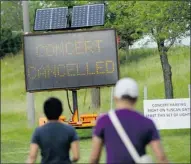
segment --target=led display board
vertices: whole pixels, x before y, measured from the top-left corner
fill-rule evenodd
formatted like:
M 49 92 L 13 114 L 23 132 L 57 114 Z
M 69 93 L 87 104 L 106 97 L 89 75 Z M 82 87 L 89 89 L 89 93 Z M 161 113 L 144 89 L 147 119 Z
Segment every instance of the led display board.
M 117 50 L 116 35 L 116 31 L 113 29 L 101 29 L 103 30 L 78 31 L 54 33 L 32 34 L 28 34 L 24 35 L 24 62 L 26 91 L 31 92 L 45 90 L 70 89 L 82 88 L 99 86 L 107 86 L 114 85 L 119 78 L 119 70 Z

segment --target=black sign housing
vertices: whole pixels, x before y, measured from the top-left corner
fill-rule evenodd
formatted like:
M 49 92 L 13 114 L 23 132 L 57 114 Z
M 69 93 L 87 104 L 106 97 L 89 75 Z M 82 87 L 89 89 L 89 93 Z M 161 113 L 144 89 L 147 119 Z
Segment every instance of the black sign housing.
M 102 30 L 78 31 L 72 32 L 53 33 L 35 34 L 30 34 L 24 35 L 24 55 L 25 77 L 26 90 L 29 92 L 36 91 L 46 90 L 69 89 L 78 89 L 88 87 L 110 86 L 115 84 L 119 78 L 119 72 L 118 59 L 116 37 L 116 33 L 114 29 L 106 29 Z

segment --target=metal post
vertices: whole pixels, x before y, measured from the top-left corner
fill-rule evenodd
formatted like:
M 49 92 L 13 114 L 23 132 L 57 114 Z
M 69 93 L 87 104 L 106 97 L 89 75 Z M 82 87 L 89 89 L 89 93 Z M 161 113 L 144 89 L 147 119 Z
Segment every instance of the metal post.
M 111 104 L 110 105 L 110 109 L 113 109 L 113 87 L 111 87 L 111 101 L 110 99 Z
M 29 15 L 28 5 L 28 1 L 24 1 L 22 2 L 23 6 L 23 24 L 24 32 L 26 33 L 30 32 L 30 28 Z
M 147 86 L 144 86 L 144 100 L 147 100 L 147 95 L 148 97 L 147 92 Z
M 190 99 L 190 83 L 188 86 L 188 91 L 189 97 Z
M 35 112 L 34 101 L 34 97 L 33 93 L 31 93 L 27 92 L 27 111 L 28 125 L 29 127 L 33 127 L 35 124 Z M 26 34 L 30 32 L 29 14 L 28 5 L 28 1 L 24 1 L 22 2 L 23 8 L 23 23 L 24 33 Z
M 72 91 L 73 105 L 73 109 L 74 115 L 77 111 L 77 117 L 79 122 L 78 106 L 77 93 L 77 91 L 75 90 Z

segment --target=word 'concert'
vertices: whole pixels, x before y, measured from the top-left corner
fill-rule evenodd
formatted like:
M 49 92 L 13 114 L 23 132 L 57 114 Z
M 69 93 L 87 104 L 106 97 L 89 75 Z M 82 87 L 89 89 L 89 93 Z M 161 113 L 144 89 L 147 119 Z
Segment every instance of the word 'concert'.
M 88 63 L 83 64 L 66 64 L 42 65 L 39 67 L 32 66 L 28 66 L 28 77 L 33 80 L 41 78 L 45 78 L 46 79 L 52 77 L 57 77 L 76 76 L 82 76 L 104 74 L 110 74 L 114 72 L 115 70 L 114 62 L 110 60 L 106 61 L 97 61 L 93 67 L 92 62 L 90 66 Z
M 103 43 L 103 40 L 93 40 L 79 41 L 75 40 L 77 41 L 72 41 L 62 42 L 58 44 L 54 43 L 55 44 L 50 44 L 40 45 L 36 47 L 36 56 L 40 57 L 44 56 L 48 56 L 71 55 L 78 55 L 91 54 L 99 52 L 101 52 L 101 48 L 100 44 Z

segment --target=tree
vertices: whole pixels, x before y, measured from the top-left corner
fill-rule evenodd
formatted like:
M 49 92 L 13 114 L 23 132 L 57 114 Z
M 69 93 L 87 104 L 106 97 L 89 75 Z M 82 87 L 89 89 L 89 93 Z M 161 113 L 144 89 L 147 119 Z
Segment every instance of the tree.
M 22 2 L 21 0 L 17 1 L 2 1 L 1 4 L 1 22 L 2 28 L 7 28 L 12 30 L 13 31 L 22 31 L 23 27 Z M 36 9 L 54 7 L 60 7 L 77 5 L 85 3 L 87 1 L 79 1 L 81 2 L 73 1 L 47 1 L 49 0 L 43 1 L 36 1 L 33 0 L 29 1 L 29 8 L 30 18 L 30 22 L 31 32 L 33 28 L 35 15 Z
M 14 31 L 20 31 L 22 28 L 22 1 L 1 1 L 1 22 L 2 28 L 12 29 L 10 30 Z
M 142 37 L 142 32 L 138 25 L 136 23 L 136 18 L 134 15 L 133 10 L 132 10 L 135 4 L 135 2 L 133 1 L 121 1 L 113 2 L 115 1 L 111 1 L 107 3 L 106 12 L 107 16 L 106 23 L 105 27 L 111 27 L 116 28 L 117 32 L 120 37 L 120 43 L 119 47 L 121 48 L 125 48 L 126 52 L 127 50 L 126 61 L 129 51 L 129 46 L 133 44 L 134 42 Z
M 1 4 L 1 22 L 2 28 L 12 29 L 10 30 L 12 31 L 22 31 L 23 27 L 23 15 L 22 10 L 23 12 L 22 6 L 22 2 L 21 0 L 19 1 L 2 1 Z M 29 5 L 30 21 L 31 30 L 33 29 L 34 19 L 36 9 L 41 8 L 50 7 L 51 5 L 51 3 L 47 3 L 39 1 L 29 1 Z
M 139 27 L 136 23 L 134 15 L 132 11 L 133 5 L 134 7 L 135 2 L 130 1 L 102 1 L 102 3 L 104 2 L 106 5 L 105 13 L 106 17 L 105 24 L 103 28 L 115 28 L 117 32 L 117 33 L 120 37 L 120 41 L 119 48 L 124 48 L 126 51 L 126 60 L 127 60 L 129 52 L 129 46 L 133 44 L 136 40 L 140 39 L 142 35 L 141 29 Z M 92 107 L 95 108 L 99 108 L 100 100 L 100 89 L 98 88 L 93 88 L 91 94 L 92 92 Z
M 178 38 L 182 37 L 182 36 L 186 35 L 186 33 L 190 28 L 190 3 L 187 1 L 168 1 L 164 2 L 160 1 L 155 1 L 149 2 L 145 1 L 143 2 L 136 2 L 136 3 L 133 10 L 136 18 L 137 24 L 138 25 L 142 28 L 145 34 L 149 34 L 157 44 L 158 48 L 158 51 L 160 55 L 160 59 L 162 67 L 164 80 L 165 92 L 165 97 L 168 99 L 173 98 L 173 92 L 172 75 L 171 66 L 168 60 L 168 54 L 167 56 L 168 51 Z
M 119 1 L 116 2 L 112 1 L 106 1 L 102 0 L 101 2 L 94 1 L 94 3 L 105 3 L 106 9 L 105 7 L 105 12 L 106 18 L 104 27 L 101 28 L 114 28 L 116 29 L 117 33 L 120 37 L 120 41 L 119 48 L 124 48 L 126 51 L 126 61 L 129 53 L 129 46 L 131 45 L 142 36 L 142 33 L 140 29 L 137 25 L 133 16 L 132 9 L 130 9 L 134 6 L 135 2 L 131 2 Z M 94 108 L 95 109 L 100 107 L 100 88 L 93 88 L 91 92 L 92 98 L 92 108 Z M 101 27 L 95 27 L 95 29 L 97 29 Z

